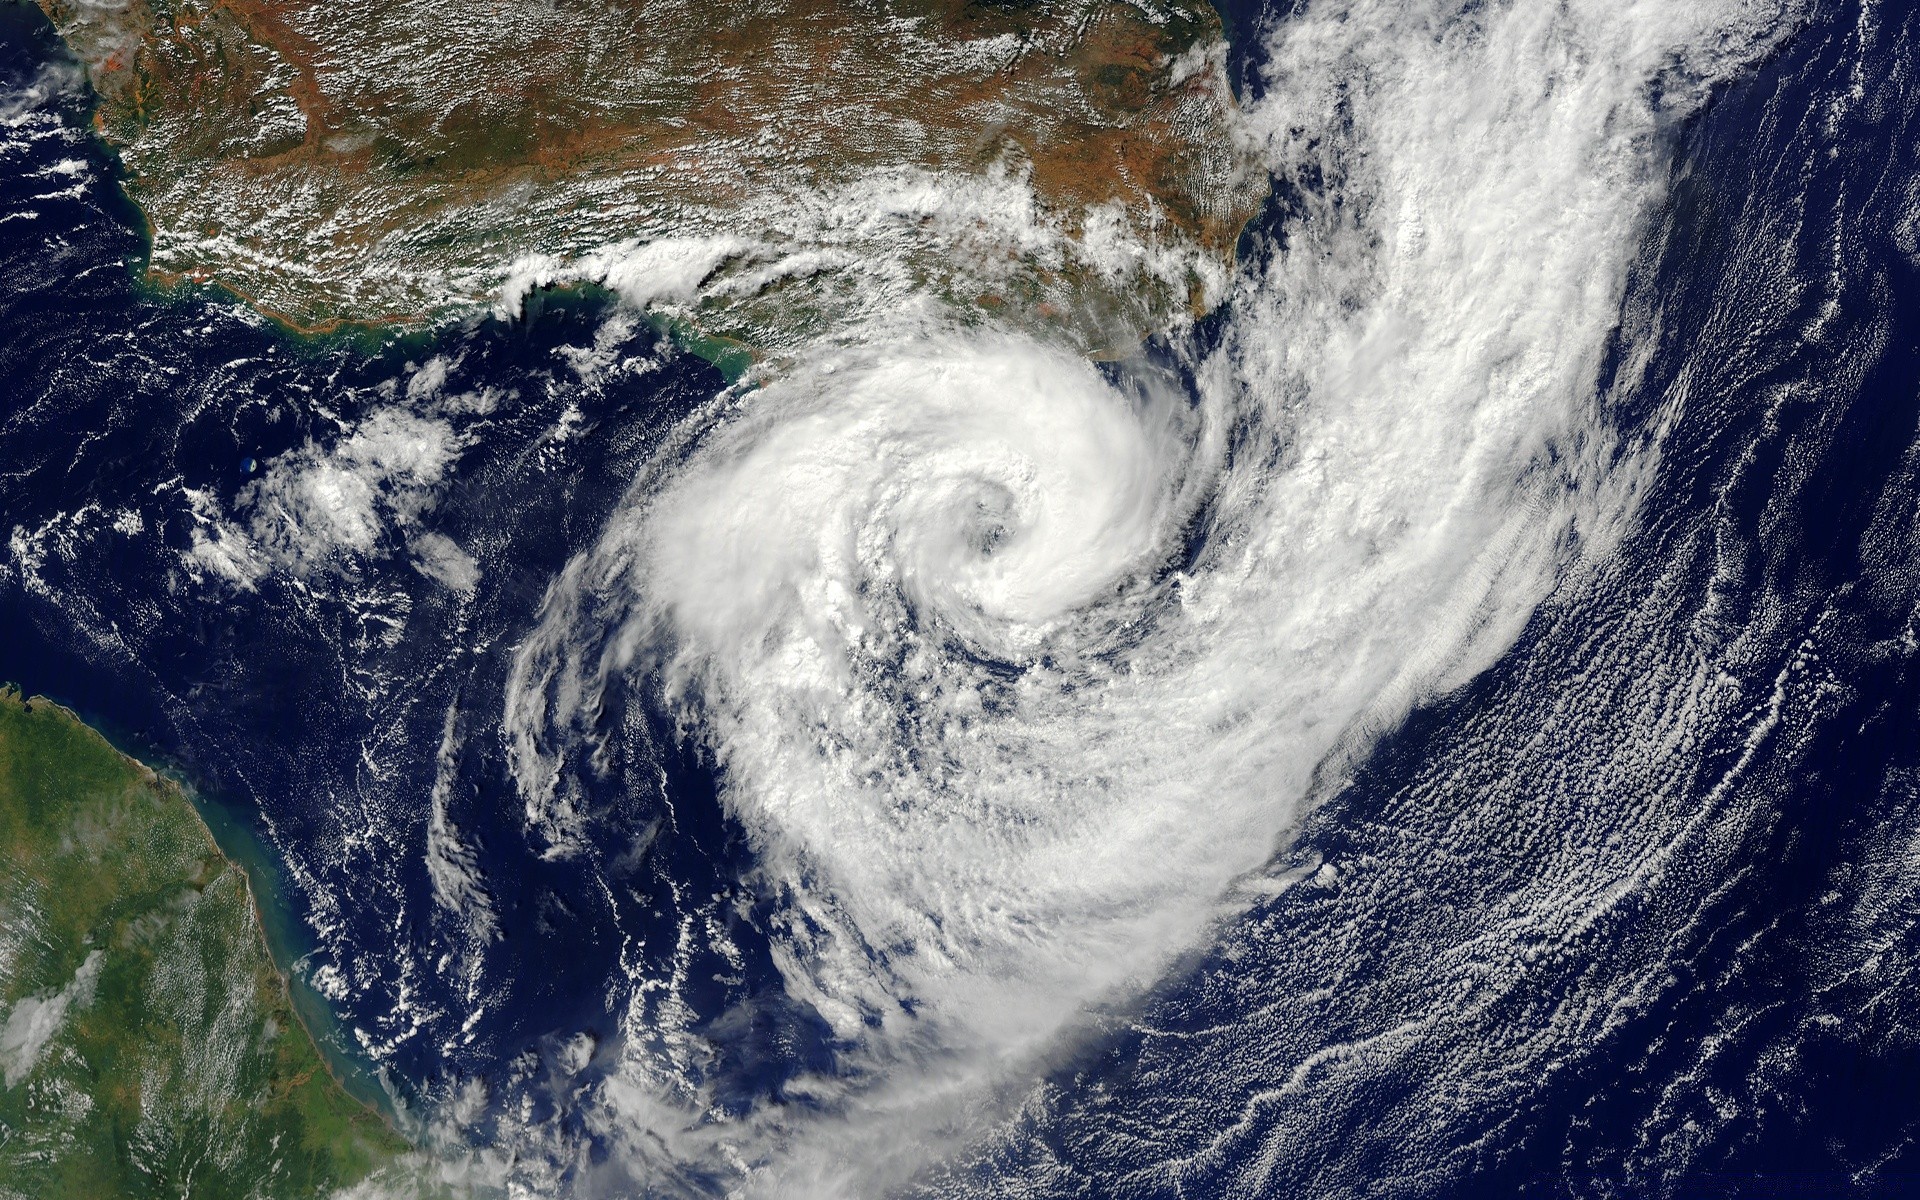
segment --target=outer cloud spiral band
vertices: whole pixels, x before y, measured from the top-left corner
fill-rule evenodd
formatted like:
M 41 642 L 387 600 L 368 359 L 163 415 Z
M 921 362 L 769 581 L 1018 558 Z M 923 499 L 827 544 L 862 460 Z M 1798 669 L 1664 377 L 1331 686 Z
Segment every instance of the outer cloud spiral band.
M 559 844 L 569 835 L 563 764 L 586 755 L 614 682 L 640 679 L 722 766 L 726 812 L 749 835 L 788 993 L 819 1011 L 847 1048 L 845 1070 L 817 1083 L 814 1114 L 767 1114 L 729 1130 L 630 1100 L 635 1125 L 683 1125 L 679 1154 L 721 1154 L 771 1192 L 865 1193 L 906 1175 L 930 1152 L 900 1135 L 963 1137 L 1091 1005 L 1131 995 L 1201 933 L 1241 877 L 1266 863 L 1323 770 L 1422 697 L 1463 680 L 1505 647 L 1553 581 L 1617 534 L 1659 443 L 1616 437 L 1594 384 L 1642 220 L 1662 192 L 1664 124 L 1762 44 L 1778 13 L 1740 5 L 1452 5 L 1317 4 L 1273 32 L 1271 89 L 1246 120 L 1301 210 L 1230 296 L 1218 345 L 1176 336 L 1165 369 L 1143 360 L 1104 371 L 1040 343 L 926 322 L 845 331 L 687 431 L 551 592 L 541 626 L 521 649 L 506 712 L 530 816 Z

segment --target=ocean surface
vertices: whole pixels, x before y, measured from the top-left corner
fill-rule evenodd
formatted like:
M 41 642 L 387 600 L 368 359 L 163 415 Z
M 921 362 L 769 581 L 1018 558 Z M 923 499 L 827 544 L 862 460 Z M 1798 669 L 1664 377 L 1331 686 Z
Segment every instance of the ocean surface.
M 1811 5 L 1771 51 L 1658 129 L 1665 179 L 1634 250 L 1593 388 L 1619 457 L 1645 463 L 1623 533 L 1561 571 L 1499 654 L 1321 761 L 1298 820 L 1196 940 L 1139 993 L 1090 1006 L 991 1121 L 898 1189 L 950 1196 L 1758 1197 L 1920 1195 L 1920 369 L 1920 10 L 1873 3 Z M 788 986 L 782 892 L 767 887 L 714 753 L 638 680 L 613 684 L 584 710 L 595 746 L 536 812 L 502 710 L 559 579 L 680 445 L 678 429 L 741 393 L 610 295 L 536 293 L 517 320 L 486 314 L 408 332 L 292 336 L 214 290 L 142 283 L 144 232 L 89 124 L 86 91 L 37 9 L 6 3 L 0 22 L 0 676 L 69 705 L 130 750 L 180 772 L 272 895 L 274 940 L 337 1056 L 430 1144 L 530 1193 L 697 1194 L 729 1186 L 699 1154 L 630 1152 L 611 1090 L 656 1062 L 663 1096 L 693 1090 L 708 1127 L 836 1105 L 810 1081 L 863 1071 L 848 1033 Z M 1246 236 L 1249 261 L 1278 254 L 1314 198 L 1296 174 Z M 1264 31 L 1290 12 L 1230 11 L 1238 85 L 1258 97 Z M 1156 344 L 1143 357 L 1178 374 L 1196 355 Z M 1201 347 L 1228 335 L 1220 315 L 1193 335 Z

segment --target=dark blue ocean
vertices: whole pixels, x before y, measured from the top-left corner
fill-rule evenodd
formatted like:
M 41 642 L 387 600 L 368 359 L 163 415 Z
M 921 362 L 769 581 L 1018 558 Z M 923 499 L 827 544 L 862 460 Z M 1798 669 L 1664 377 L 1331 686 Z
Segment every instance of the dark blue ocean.
M 1040 1197 L 1920 1197 L 1920 82 L 1920 9 L 1823 2 L 1767 61 L 1674 127 L 1671 186 L 1637 256 L 1600 385 L 1620 429 L 1673 422 L 1637 527 L 1601 570 L 1568 578 L 1494 667 L 1394 730 L 1317 806 L 1275 872 L 1299 882 L 1252 906 L 1132 1011 L 1106 1022 L 992 1144 L 928 1178 L 930 1193 Z M 294 337 L 218 292 L 144 284 L 145 234 L 89 124 L 86 93 L 37 8 L 0 2 L 0 677 L 72 707 L 125 748 L 176 770 L 271 898 L 273 937 L 334 1055 L 409 1123 L 431 1118 L 465 1078 L 489 1080 L 488 1104 L 606 1157 L 573 1080 L 611 1063 L 634 989 L 678 971 L 692 1011 L 669 1029 L 709 1048 L 695 1070 L 729 1111 L 808 1102 L 787 1084 L 837 1062 L 832 1031 L 782 989 L 755 898 L 740 893 L 749 851 L 721 813 L 712 763 L 649 717 L 578 781 L 585 849 L 545 844 L 510 778 L 498 697 L 553 578 L 595 536 L 676 423 L 729 386 L 720 373 L 602 295 L 536 293 L 520 318 L 478 317 L 421 331 Z M 435 412 L 461 448 L 447 478 L 379 501 L 403 517 L 337 570 L 225 579 L 198 557 L 270 463 L 352 428 L 408 391 L 451 399 Z M 1554 880 L 1599 857 L 1622 866 L 1605 903 L 1555 911 Z M 497 928 L 484 945 L 436 895 L 435 861 L 485 896 Z M 426 531 L 466 548 L 482 569 L 466 589 L 423 567 Z M 1245 240 L 1249 256 L 1285 237 L 1293 197 L 1278 194 Z M 1237 77 L 1246 87 L 1261 11 L 1231 5 Z M 483 1145 L 499 1126 L 483 1116 L 462 1135 Z

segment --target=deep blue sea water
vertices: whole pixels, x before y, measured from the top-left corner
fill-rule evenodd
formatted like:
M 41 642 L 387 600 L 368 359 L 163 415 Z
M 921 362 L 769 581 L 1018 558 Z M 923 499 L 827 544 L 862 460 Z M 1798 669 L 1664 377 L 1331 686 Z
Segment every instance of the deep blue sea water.
M 1493 670 L 1409 720 L 1327 793 L 1275 872 L 1297 882 L 1258 904 L 1059 1071 L 1001 1138 L 928 1182 L 931 1192 L 1016 1196 L 1920 1196 L 1920 184 L 1920 12 L 1827 3 L 1758 70 L 1669 132 L 1677 147 L 1669 196 L 1637 260 L 1602 389 L 1621 428 L 1672 423 L 1639 527 L 1601 571 L 1570 577 Z M 211 291 L 154 292 L 138 282 L 144 242 L 46 22 L 27 4 L 0 7 L 0 514 L 0 676 L 71 705 L 130 749 L 174 765 L 277 872 L 281 948 L 316 1002 L 330 995 L 336 1054 L 383 1079 L 403 1111 L 429 1113 L 466 1077 L 592 1145 L 577 1091 L 551 1082 L 586 1030 L 587 1075 L 612 1055 L 633 988 L 676 971 L 693 980 L 691 1014 L 656 1023 L 714 1049 L 695 1070 L 742 1112 L 835 1060 L 826 1024 L 785 996 L 753 903 L 738 892 L 748 853 L 720 813 L 712 770 L 636 703 L 608 758 L 577 778 L 585 849 L 547 845 L 524 818 L 495 726 L 506 673 L 555 573 L 594 536 L 673 424 L 727 386 L 716 372 L 596 296 L 537 296 L 521 320 L 477 319 L 413 334 L 296 339 Z M 437 412 L 462 446 L 448 479 L 381 497 L 396 519 L 372 546 L 321 573 L 265 573 L 244 587 L 192 569 L 189 552 L 273 462 L 356 429 L 445 365 Z M 476 940 L 470 915 L 439 903 L 430 863 L 436 803 L 462 873 L 485 898 L 499 936 Z M 481 570 L 471 591 L 433 577 L 411 537 L 427 528 L 467 549 Z M 1580 871 L 1618 878 L 1604 895 L 1561 898 L 1558 881 Z M 1243 79 L 1259 11 L 1230 11 Z M 1249 236 L 1248 253 L 1285 232 L 1284 196 Z
M 644 324 L 602 351 L 647 360 L 646 376 L 605 388 L 573 386 L 566 353 L 594 349 L 610 311 L 605 298 L 535 296 L 521 321 L 486 320 L 422 336 L 295 339 L 218 294 L 184 291 L 158 296 L 137 281 L 145 247 L 138 214 L 117 191 L 112 160 L 87 134 L 85 96 L 70 91 L 7 141 L 0 241 L 0 379 L 6 380 L 4 512 L 8 529 L 90 542 L 79 562 L 55 553 L 26 586 L 15 557 L 0 604 L 5 678 L 68 704 L 132 750 L 172 765 L 216 814 L 279 851 L 364 835 L 398 839 L 342 861 L 283 857 L 279 893 L 295 915 L 282 933 L 304 981 L 333 961 L 312 927 L 314 894 L 379 899 L 379 916 L 349 908 L 322 917 L 343 940 L 381 947 L 392 936 L 430 948 L 433 929 L 382 925 L 434 912 L 418 844 L 445 714 L 477 680 L 497 697 L 508 652 L 568 554 L 596 533 L 663 429 L 725 385 L 711 366 L 676 352 Z M 403 565 L 397 582 L 374 568 L 329 578 L 321 595 L 303 583 L 223 590 L 212 605 L 182 579 L 177 560 L 195 525 L 182 488 L 234 497 L 261 464 L 376 407 L 437 352 L 458 355 L 449 390 L 471 381 L 512 395 L 503 411 L 470 422 L 482 442 L 436 505 L 435 529 L 487 551 L 487 588 L 467 603 Z M 599 862 L 550 863 L 520 829 L 498 757 L 460 765 L 453 810 L 484 857 L 479 870 L 514 881 L 498 895 L 505 952 L 528 960 L 490 984 L 503 1023 L 476 1036 L 462 1053 L 495 1062 L 548 1035 L 604 1025 L 623 931 L 596 905 Z M 420 1011 L 401 1002 L 412 982 L 379 974 L 353 974 L 346 1023 L 398 1044 L 375 1055 L 348 1041 L 343 1059 L 379 1068 L 404 1100 L 445 1068 L 440 1045 L 409 1034 Z M 670 871 L 676 886 L 714 891 L 730 850 L 706 776 L 693 769 L 682 783 L 692 797 L 641 874 Z M 25 91 L 66 64 L 52 30 L 30 5 L 4 5 L 4 87 Z M 64 514 L 123 510 L 147 513 L 141 537 L 106 536 Z M 363 748 L 397 741 L 416 772 L 370 781 Z M 628 811 L 608 811 L 607 856 L 617 858 L 649 820 Z M 376 639 L 397 620 L 407 636 L 391 647 Z

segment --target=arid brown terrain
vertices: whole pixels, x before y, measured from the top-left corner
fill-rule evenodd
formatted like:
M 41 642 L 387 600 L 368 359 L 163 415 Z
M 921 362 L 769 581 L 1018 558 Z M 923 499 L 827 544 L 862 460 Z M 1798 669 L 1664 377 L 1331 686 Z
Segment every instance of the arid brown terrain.
M 127 166 L 129 191 L 153 225 L 155 275 L 219 282 L 295 326 L 422 319 L 457 305 L 489 302 L 528 282 L 595 278 L 687 315 L 708 331 L 765 347 L 814 335 L 851 316 L 925 302 L 1061 331 L 1091 352 L 1122 344 L 1216 294 L 1258 189 L 1233 141 L 1217 14 L 1202 0 L 773 0 L 712 6 L 672 0 L 241 0 L 39 0 L 88 69 L 102 100 L 98 121 Z

